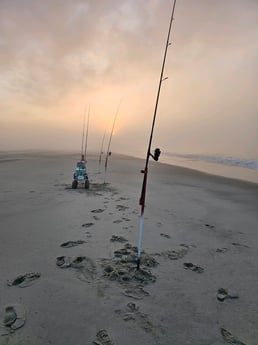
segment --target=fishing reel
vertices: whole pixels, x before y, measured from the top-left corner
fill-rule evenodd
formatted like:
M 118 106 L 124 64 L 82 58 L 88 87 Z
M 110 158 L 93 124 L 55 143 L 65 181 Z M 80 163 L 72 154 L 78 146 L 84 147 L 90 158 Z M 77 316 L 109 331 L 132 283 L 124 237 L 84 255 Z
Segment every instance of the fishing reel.
M 152 158 L 156 161 L 158 161 L 159 157 L 161 153 L 161 150 L 158 148 L 157 147 L 154 151 L 154 154 L 150 153 L 152 152 L 149 153 Z

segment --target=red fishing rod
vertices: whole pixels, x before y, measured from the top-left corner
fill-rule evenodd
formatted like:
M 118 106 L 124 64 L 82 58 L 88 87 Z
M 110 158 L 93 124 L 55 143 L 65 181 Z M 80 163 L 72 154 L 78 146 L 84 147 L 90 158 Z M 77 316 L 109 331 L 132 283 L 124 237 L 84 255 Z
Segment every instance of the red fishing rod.
M 166 59 L 168 47 L 171 45 L 170 41 L 170 37 L 175 8 L 176 0 L 174 0 L 172 10 L 169 26 L 167 38 L 165 48 L 163 60 L 161 71 L 156 100 L 153 118 L 149 142 L 144 170 L 140 171 L 143 173 L 143 178 L 142 189 L 140 198 L 139 203 L 141 207 L 140 223 L 139 230 L 138 246 L 137 261 L 137 269 L 141 268 L 140 267 L 141 258 L 142 238 L 143 228 L 144 216 L 145 202 L 147 185 L 148 167 L 150 155 L 155 161 L 158 161 L 161 152 L 159 148 L 155 148 L 154 154 L 151 153 L 151 147 L 154 129 L 156 118 L 159 100 L 161 87 L 162 82 L 168 78 L 163 78 L 164 70 Z

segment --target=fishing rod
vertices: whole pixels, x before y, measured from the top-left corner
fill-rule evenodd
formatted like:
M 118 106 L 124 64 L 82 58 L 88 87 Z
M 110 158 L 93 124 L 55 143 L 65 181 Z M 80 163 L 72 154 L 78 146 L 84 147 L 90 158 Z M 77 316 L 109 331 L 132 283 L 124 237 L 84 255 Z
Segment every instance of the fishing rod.
M 147 184 L 148 167 L 150 155 L 155 161 L 158 161 L 161 152 L 159 148 L 155 148 L 154 154 L 151 153 L 151 147 L 154 129 L 156 118 L 159 100 L 161 87 L 163 81 L 168 78 L 163 78 L 164 70 L 166 59 L 168 47 L 171 45 L 170 40 L 170 36 L 174 14 L 176 2 L 176 0 L 174 0 L 172 10 L 169 26 L 167 38 L 165 48 L 163 60 L 160 77 L 157 94 L 152 124 L 147 153 L 144 170 L 140 171 L 143 173 L 143 180 L 141 194 L 139 204 L 141 207 L 140 223 L 139 228 L 138 246 L 137 257 L 137 269 L 141 268 L 140 267 L 141 259 L 142 237 L 143 232 L 144 214 L 146 194 Z
M 115 124 L 117 117 L 120 107 L 121 103 L 121 99 L 118 106 L 116 113 L 114 117 L 112 129 L 111 131 L 108 145 L 107 150 L 105 162 L 105 171 L 104 184 L 106 180 L 107 165 L 108 161 L 108 157 L 111 155 L 110 148 L 112 138 L 115 125 Z
M 88 139 L 89 124 L 90 112 L 90 107 L 89 105 L 88 112 L 87 124 L 86 135 L 85 141 L 84 156 L 84 161 L 86 162 L 87 145 Z
M 85 121 L 86 113 L 86 109 L 85 107 L 83 122 L 83 130 L 82 137 L 81 152 L 81 160 L 84 160 L 83 149 L 84 145 L 85 129 Z
M 99 170 L 100 172 L 101 159 L 103 152 L 103 148 L 106 135 L 107 129 L 107 128 L 106 126 L 104 133 L 101 144 L 100 152 L 99 157 Z

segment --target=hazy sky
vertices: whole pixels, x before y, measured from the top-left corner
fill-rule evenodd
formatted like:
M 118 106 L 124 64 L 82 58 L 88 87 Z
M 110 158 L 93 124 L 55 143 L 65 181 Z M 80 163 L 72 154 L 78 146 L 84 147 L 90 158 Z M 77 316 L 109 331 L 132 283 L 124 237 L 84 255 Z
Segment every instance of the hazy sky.
M 112 141 L 112 151 L 135 154 L 146 151 L 153 113 L 168 27 L 173 1 L 169 0 L 0 0 L 0 150 L 31 149 L 49 149 L 80 150 L 83 117 L 90 107 L 90 120 L 88 144 L 89 150 L 99 150 L 106 126 L 109 130 L 121 99 L 121 104 Z M 158 146 L 163 151 L 193 153 L 215 153 L 258 157 L 258 0 L 177 0 L 171 39 L 172 44 L 169 48 L 164 76 L 169 78 L 163 82 L 152 148 Z

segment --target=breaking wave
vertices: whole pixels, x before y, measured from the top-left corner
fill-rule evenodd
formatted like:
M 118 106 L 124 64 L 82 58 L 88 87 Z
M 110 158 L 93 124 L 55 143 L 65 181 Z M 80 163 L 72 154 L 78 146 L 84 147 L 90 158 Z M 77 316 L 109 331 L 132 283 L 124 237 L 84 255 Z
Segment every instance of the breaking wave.
M 220 164 L 233 167 L 235 166 L 248 169 L 254 170 L 258 170 L 258 159 L 250 159 L 244 158 L 217 156 L 208 155 L 190 154 L 185 154 L 167 153 L 167 152 L 163 155 L 173 158 L 179 158 L 186 159 L 190 161 L 202 161 L 212 163 Z

